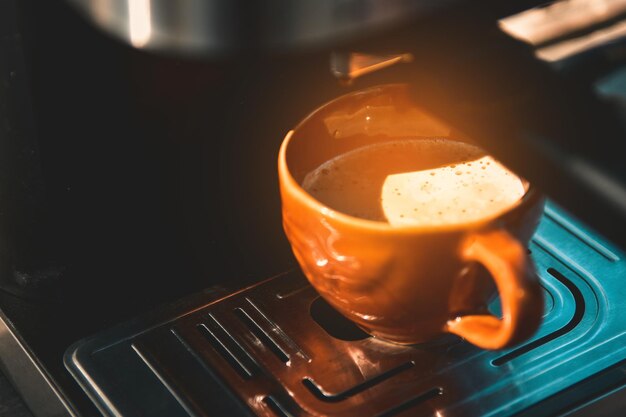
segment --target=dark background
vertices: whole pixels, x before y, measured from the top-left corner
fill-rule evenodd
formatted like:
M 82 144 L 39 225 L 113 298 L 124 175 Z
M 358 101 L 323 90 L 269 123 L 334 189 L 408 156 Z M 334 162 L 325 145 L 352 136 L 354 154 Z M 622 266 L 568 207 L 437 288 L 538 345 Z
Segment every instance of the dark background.
M 3 275 L 4 291 L 26 298 L 73 304 L 72 316 L 85 309 L 112 323 L 136 311 L 214 284 L 237 287 L 285 270 L 294 263 L 282 232 L 276 170 L 277 149 L 286 132 L 314 108 L 343 91 L 328 72 L 328 53 L 282 56 L 246 56 L 227 61 L 204 61 L 154 55 L 131 49 L 100 33 L 60 2 L 20 2 L 18 16 L 25 63 L 21 88 L 31 98 L 19 111 L 30 114 L 11 130 L 21 132 L 14 140 L 28 143 L 31 158 L 28 176 L 29 188 L 12 187 L 22 207 L 11 206 L 12 221 L 4 221 L 3 236 L 11 248 L 4 251 L 14 269 Z
M 338 85 L 328 70 L 328 51 L 307 51 L 306 60 L 301 54 L 258 56 L 250 54 L 226 61 L 199 60 L 160 56 L 131 49 L 95 29 L 61 1 L 2 0 L 2 57 L 0 95 L 0 205 L 0 308 L 40 360 L 56 375 L 62 375 L 60 383 L 75 386 L 62 365 L 62 353 L 77 340 L 202 289 L 217 286 L 234 290 L 296 266 L 282 230 L 276 168 L 278 146 L 289 129 L 316 107 L 348 90 Z

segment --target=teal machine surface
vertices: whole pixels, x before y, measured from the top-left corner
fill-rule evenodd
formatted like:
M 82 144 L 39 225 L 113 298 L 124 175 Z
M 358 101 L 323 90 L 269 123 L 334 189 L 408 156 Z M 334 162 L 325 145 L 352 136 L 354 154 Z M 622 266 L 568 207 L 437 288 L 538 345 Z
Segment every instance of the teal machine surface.
M 396 346 L 366 336 L 326 306 L 298 272 L 285 273 L 237 293 L 214 300 L 208 298 L 167 315 L 127 324 L 74 345 L 66 354 L 66 365 L 105 415 L 152 416 L 220 415 L 220 410 L 242 415 L 293 416 L 316 415 L 394 416 L 405 415 L 469 416 L 558 415 L 594 410 L 592 402 L 609 395 L 622 397 L 626 382 L 626 262 L 624 254 L 550 203 L 529 248 L 545 293 L 545 317 L 539 332 L 528 342 L 504 351 L 483 351 L 453 336 L 419 346 Z M 497 313 L 500 305 L 496 299 L 490 308 Z

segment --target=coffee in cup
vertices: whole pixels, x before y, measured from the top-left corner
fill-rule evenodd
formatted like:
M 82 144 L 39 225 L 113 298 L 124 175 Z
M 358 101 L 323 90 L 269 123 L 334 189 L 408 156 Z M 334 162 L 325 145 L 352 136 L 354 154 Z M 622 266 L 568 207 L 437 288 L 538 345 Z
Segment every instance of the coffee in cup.
M 382 142 L 355 149 L 325 162 L 305 176 L 301 186 L 321 203 L 342 213 L 369 220 L 386 222 L 393 226 L 455 224 L 478 220 L 504 211 L 520 199 L 525 193 L 524 183 L 520 178 L 478 147 L 467 143 L 443 138 L 415 138 Z

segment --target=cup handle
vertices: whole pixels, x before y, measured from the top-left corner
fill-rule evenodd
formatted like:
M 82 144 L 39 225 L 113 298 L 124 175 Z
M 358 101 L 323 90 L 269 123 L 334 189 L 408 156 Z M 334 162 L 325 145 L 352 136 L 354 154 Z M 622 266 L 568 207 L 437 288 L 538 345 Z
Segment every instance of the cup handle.
M 540 324 L 543 313 L 543 294 L 530 260 L 523 245 L 506 231 L 502 229 L 485 232 L 474 232 L 468 236 L 461 245 L 461 258 L 465 261 L 474 261 L 482 263 L 493 277 L 500 295 L 502 308 L 502 320 L 490 314 L 478 315 L 465 315 L 447 322 L 447 331 L 457 335 L 484 349 L 500 349 L 519 343 L 532 335 Z

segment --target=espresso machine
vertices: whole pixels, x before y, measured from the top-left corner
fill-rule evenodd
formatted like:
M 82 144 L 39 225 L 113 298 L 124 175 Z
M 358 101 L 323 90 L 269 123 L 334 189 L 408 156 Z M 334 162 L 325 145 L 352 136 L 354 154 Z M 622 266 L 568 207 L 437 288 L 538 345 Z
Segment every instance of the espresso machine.
M 0 360 L 2 370 L 25 404 L 23 416 L 351 416 L 616 415 L 626 409 L 626 182 L 625 145 L 626 79 L 625 2 L 618 0 L 544 2 L 525 0 L 515 2 L 331 0 L 274 0 L 270 2 L 134 0 L 0 0 Z M 316 107 L 350 91 L 387 83 L 407 83 L 419 104 L 476 142 L 545 192 L 550 200 L 529 249 L 545 294 L 543 326 L 528 342 L 502 351 L 483 351 L 453 336 L 416 346 L 393 345 L 368 336 L 322 301 L 298 269 L 282 231 L 275 160 L 283 135 Z M 497 315 L 501 308 L 496 298 L 489 309 Z

